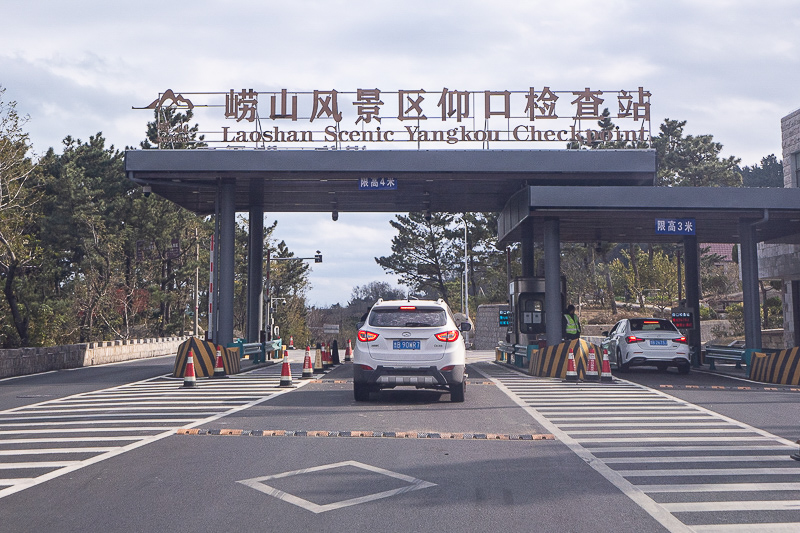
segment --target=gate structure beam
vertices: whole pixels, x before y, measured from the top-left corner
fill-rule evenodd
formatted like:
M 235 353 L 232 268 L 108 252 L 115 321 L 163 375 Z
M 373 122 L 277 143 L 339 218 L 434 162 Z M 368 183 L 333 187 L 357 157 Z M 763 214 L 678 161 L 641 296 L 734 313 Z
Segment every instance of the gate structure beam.
M 218 244 L 220 256 L 219 268 L 218 335 L 217 343 L 226 346 L 233 342 L 233 329 L 234 315 L 233 311 L 234 295 L 235 247 L 235 207 L 236 185 L 234 180 L 224 180 L 220 185 L 220 240 Z
M 745 328 L 745 348 L 760 348 L 762 342 L 759 297 L 757 243 L 755 224 L 750 220 L 740 219 L 739 226 L 743 296 L 743 309 Z
M 260 330 L 263 319 L 263 298 L 264 228 L 263 195 L 264 183 L 260 180 L 253 180 L 250 184 L 250 189 L 253 200 L 249 212 L 248 278 L 247 323 L 247 341 L 251 343 L 260 342 Z
M 560 248 L 560 221 L 556 218 L 544 219 L 544 234 L 545 290 L 545 313 L 547 345 L 551 346 L 560 343 L 562 339 L 562 311 L 560 274 L 561 268 L 560 259 L 561 255 Z
M 692 365 L 696 367 L 700 365 L 701 338 L 700 331 L 700 301 L 699 247 L 696 235 L 692 235 L 683 237 L 684 251 L 686 294 L 686 306 L 694 310 L 694 323 L 692 328 L 688 332 L 688 343 L 692 357 Z

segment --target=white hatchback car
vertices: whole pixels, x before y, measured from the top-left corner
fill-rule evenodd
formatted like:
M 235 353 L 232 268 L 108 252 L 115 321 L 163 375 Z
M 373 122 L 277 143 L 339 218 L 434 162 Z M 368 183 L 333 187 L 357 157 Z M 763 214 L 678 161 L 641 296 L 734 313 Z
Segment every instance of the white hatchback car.
M 603 340 L 602 347 L 608 349 L 609 359 L 616 361 L 616 366 L 620 371 L 625 372 L 632 366 L 655 366 L 661 370 L 665 370 L 668 366 L 675 366 L 680 374 L 688 374 L 690 369 L 689 349 L 687 339 L 674 325 L 670 320 L 655 318 L 621 319 L 610 332 L 604 332 L 607 338 Z
M 466 384 L 465 367 L 466 363 L 465 344 L 461 331 L 468 331 L 472 327 L 467 321 L 457 326 L 450 309 L 443 300 L 400 300 L 384 301 L 380 299 L 372 308 L 357 335 L 357 341 L 353 352 L 354 396 L 356 401 L 368 401 L 370 392 L 401 386 L 410 386 L 418 388 L 449 390 L 452 402 L 464 402 Z

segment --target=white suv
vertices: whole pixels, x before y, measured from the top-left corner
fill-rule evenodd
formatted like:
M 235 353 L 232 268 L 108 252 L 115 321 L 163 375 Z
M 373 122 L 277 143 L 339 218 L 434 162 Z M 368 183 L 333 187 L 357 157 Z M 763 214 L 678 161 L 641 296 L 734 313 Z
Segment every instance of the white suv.
M 467 322 L 462 322 L 461 327 L 457 326 L 449 307 L 441 300 L 402 300 L 384 301 L 380 299 L 372 308 L 357 335 L 357 340 L 353 354 L 354 376 L 354 396 L 356 401 L 367 401 L 371 391 L 400 386 L 412 386 L 418 388 L 449 390 L 452 402 L 463 402 L 466 387 L 465 360 L 465 343 L 460 331 L 468 331 L 472 326 Z

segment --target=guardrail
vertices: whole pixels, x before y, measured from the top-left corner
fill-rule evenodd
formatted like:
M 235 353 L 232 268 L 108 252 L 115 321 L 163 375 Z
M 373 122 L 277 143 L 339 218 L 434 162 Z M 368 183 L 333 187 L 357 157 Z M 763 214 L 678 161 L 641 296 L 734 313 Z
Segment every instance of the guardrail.
M 241 339 L 238 341 L 227 345 L 228 348 L 238 348 L 240 357 L 255 355 L 256 357 L 252 358 L 252 362 L 266 362 L 266 354 L 269 352 L 274 352 L 280 355 L 282 344 L 281 338 L 263 343 L 246 343 Z
M 502 362 L 522 368 L 527 368 L 530 354 L 530 348 L 525 345 L 517 345 L 506 343 L 501 341 L 496 349 L 496 360 Z
M 715 361 L 716 359 L 734 362 L 736 363 L 736 369 L 742 369 L 741 364 L 744 363 L 749 366 L 748 350 L 741 346 L 732 346 L 706 345 L 704 358 L 709 360 L 709 370 L 716 370 Z

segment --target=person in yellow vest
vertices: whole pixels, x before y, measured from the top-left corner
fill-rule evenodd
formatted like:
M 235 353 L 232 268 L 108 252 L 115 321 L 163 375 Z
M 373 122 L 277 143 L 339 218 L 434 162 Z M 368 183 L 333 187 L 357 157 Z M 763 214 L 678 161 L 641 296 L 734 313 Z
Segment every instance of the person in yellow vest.
M 566 308 L 564 315 L 563 314 L 564 336 L 565 340 L 571 340 L 580 338 L 581 330 L 581 325 L 579 320 L 575 313 L 575 306 L 571 304 Z

